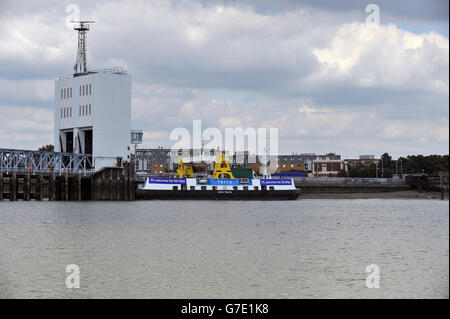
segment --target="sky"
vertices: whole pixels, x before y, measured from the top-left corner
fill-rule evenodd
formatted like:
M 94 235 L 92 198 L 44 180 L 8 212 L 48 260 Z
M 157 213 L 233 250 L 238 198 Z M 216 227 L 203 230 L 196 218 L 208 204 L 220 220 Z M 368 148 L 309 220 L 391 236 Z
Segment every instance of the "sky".
M 0 0 L 0 148 L 33 149 L 53 142 L 54 81 L 58 76 L 71 74 L 76 57 L 77 33 L 66 24 L 74 4 L 79 8 L 80 19 L 95 20 L 87 36 L 87 69 L 98 69 L 122 66 L 132 75 L 132 127 L 144 130 L 144 147 L 171 147 L 176 142 L 169 139 L 170 132 L 179 126 L 191 130 L 193 120 L 202 120 L 202 128 L 278 128 L 280 153 L 337 153 L 346 158 L 356 158 L 362 154 L 380 155 L 386 151 L 395 158 L 411 154 L 449 154 L 449 1 L 377 1 L 379 12 L 379 25 L 370 24 L 373 12 L 365 12 L 370 1 L 336 1 L 332 0 L 282 1 L 203 1 L 199 0 L 161 1 L 49 1 Z

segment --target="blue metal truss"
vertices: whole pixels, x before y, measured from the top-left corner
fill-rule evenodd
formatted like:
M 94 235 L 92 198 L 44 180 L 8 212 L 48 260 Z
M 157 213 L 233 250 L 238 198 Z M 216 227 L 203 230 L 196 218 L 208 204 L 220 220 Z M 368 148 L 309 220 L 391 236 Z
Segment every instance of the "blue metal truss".
M 57 174 L 64 173 L 81 173 L 88 174 L 93 173 L 92 155 L 88 154 L 80 154 L 52 152 L 10 149 L 0 149 L 0 172 L 14 172 L 18 173 L 22 172 L 37 173 L 53 173 Z

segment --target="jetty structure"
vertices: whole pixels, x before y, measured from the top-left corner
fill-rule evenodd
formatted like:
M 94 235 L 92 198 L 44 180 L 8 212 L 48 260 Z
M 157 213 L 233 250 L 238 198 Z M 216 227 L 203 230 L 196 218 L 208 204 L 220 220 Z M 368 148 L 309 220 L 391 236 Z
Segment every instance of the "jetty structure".
M 93 21 L 71 21 L 78 36 L 78 45 L 75 63 L 72 74 L 58 77 L 55 82 L 54 127 L 54 152 L 43 152 L 28 150 L 0 149 L 0 199 L 7 198 L 14 200 L 21 198 L 25 200 L 47 198 L 51 200 L 134 200 L 134 180 L 135 172 L 132 157 L 132 146 L 141 143 L 143 134 L 142 130 L 131 130 L 131 76 L 121 67 L 100 70 L 88 69 L 87 64 L 87 34 Z
M 93 168 L 97 171 L 104 167 L 115 166 L 117 162 L 130 160 L 131 106 L 131 76 L 122 68 L 117 67 L 103 70 L 88 70 L 86 60 L 86 35 L 90 25 L 94 21 L 74 21 L 75 29 L 78 33 L 78 47 L 76 61 L 73 75 L 59 77 L 55 82 L 54 140 L 55 151 L 59 152 L 92 155 L 93 163 Z
M 142 143 L 143 131 L 138 129 L 131 129 L 131 75 L 121 67 L 100 70 L 88 69 L 87 64 L 87 34 L 93 21 L 73 21 L 75 30 L 78 35 L 78 45 L 75 63 L 72 74 L 58 77 L 55 82 L 54 127 L 54 152 L 0 148 L 0 200 L 7 199 L 14 201 L 18 199 L 31 200 L 134 200 L 136 195 L 143 192 L 144 198 L 150 194 L 141 187 L 150 179 L 148 175 L 136 174 L 135 163 L 142 166 L 145 162 L 142 158 L 143 150 L 136 150 L 136 145 Z M 292 186 L 302 189 L 302 193 L 340 193 L 385 192 L 410 189 L 410 184 L 391 182 L 387 179 L 337 180 L 320 178 L 292 177 Z M 185 161 L 179 163 L 176 178 L 183 179 L 186 174 L 193 178 L 193 164 Z M 252 179 L 254 175 L 246 176 L 234 176 L 235 172 L 231 167 L 227 177 L 230 181 Z M 224 161 L 215 161 L 215 179 L 225 174 L 219 166 Z M 244 190 L 249 184 L 230 185 L 230 187 Z M 448 184 L 448 172 L 447 179 L 440 178 L 441 190 Z M 198 187 L 214 190 L 217 185 L 199 185 Z M 254 191 L 262 191 L 264 185 L 252 185 Z M 201 163 L 206 159 L 201 156 Z M 197 187 L 192 184 L 189 189 Z M 181 184 L 180 191 L 185 187 Z

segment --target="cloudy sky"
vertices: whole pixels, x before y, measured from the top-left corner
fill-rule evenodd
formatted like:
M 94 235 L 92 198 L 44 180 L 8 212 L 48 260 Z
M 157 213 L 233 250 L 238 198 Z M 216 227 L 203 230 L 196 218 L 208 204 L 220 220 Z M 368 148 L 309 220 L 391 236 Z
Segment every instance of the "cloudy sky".
M 75 61 L 77 38 L 75 31 L 66 26 L 67 5 L 78 4 L 81 18 L 96 20 L 88 35 L 88 68 L 94 69 L 124 66 L 132 76 L 132 127 L 144 129 L 144 146 L 173 146 L 168 134 L 175 127 L 192 128 L 192 119 L 201 119 L 203 127 L 255 127 L 277 127 L 279 131 L 279 149 L 281 153 L 304 152 L 335 152 L 347 157 L 388 152 L 395 157 L 410 154 L 446 154 L 449 150 L 449 35 L 448 1 L 377 1 L 380 11 L 380 27 L 366 26 L 366 7 L 371 1 L 310 0 L 306 1 L 165 1 L 48 1 L 0 0 L 0 147 L 34 149 L 44 144 L 53 143 L 53 111 L 54 81 L 58 76 L 71 74 Z

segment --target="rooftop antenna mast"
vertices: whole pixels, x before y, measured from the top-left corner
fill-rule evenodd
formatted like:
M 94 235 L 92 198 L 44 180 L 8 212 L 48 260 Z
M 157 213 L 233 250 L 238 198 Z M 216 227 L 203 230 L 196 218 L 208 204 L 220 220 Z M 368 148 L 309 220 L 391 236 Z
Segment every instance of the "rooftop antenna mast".
M 78 31 L 78 45 L 76 62 L 74 66 L 74 75 L 82 74 L 87 73 L 86 58 L 86 34 L 89 29 L 89 24 L 95 21 L 75 21 L 73 20 L 69 22 L 75 23 L 74 30 Z

